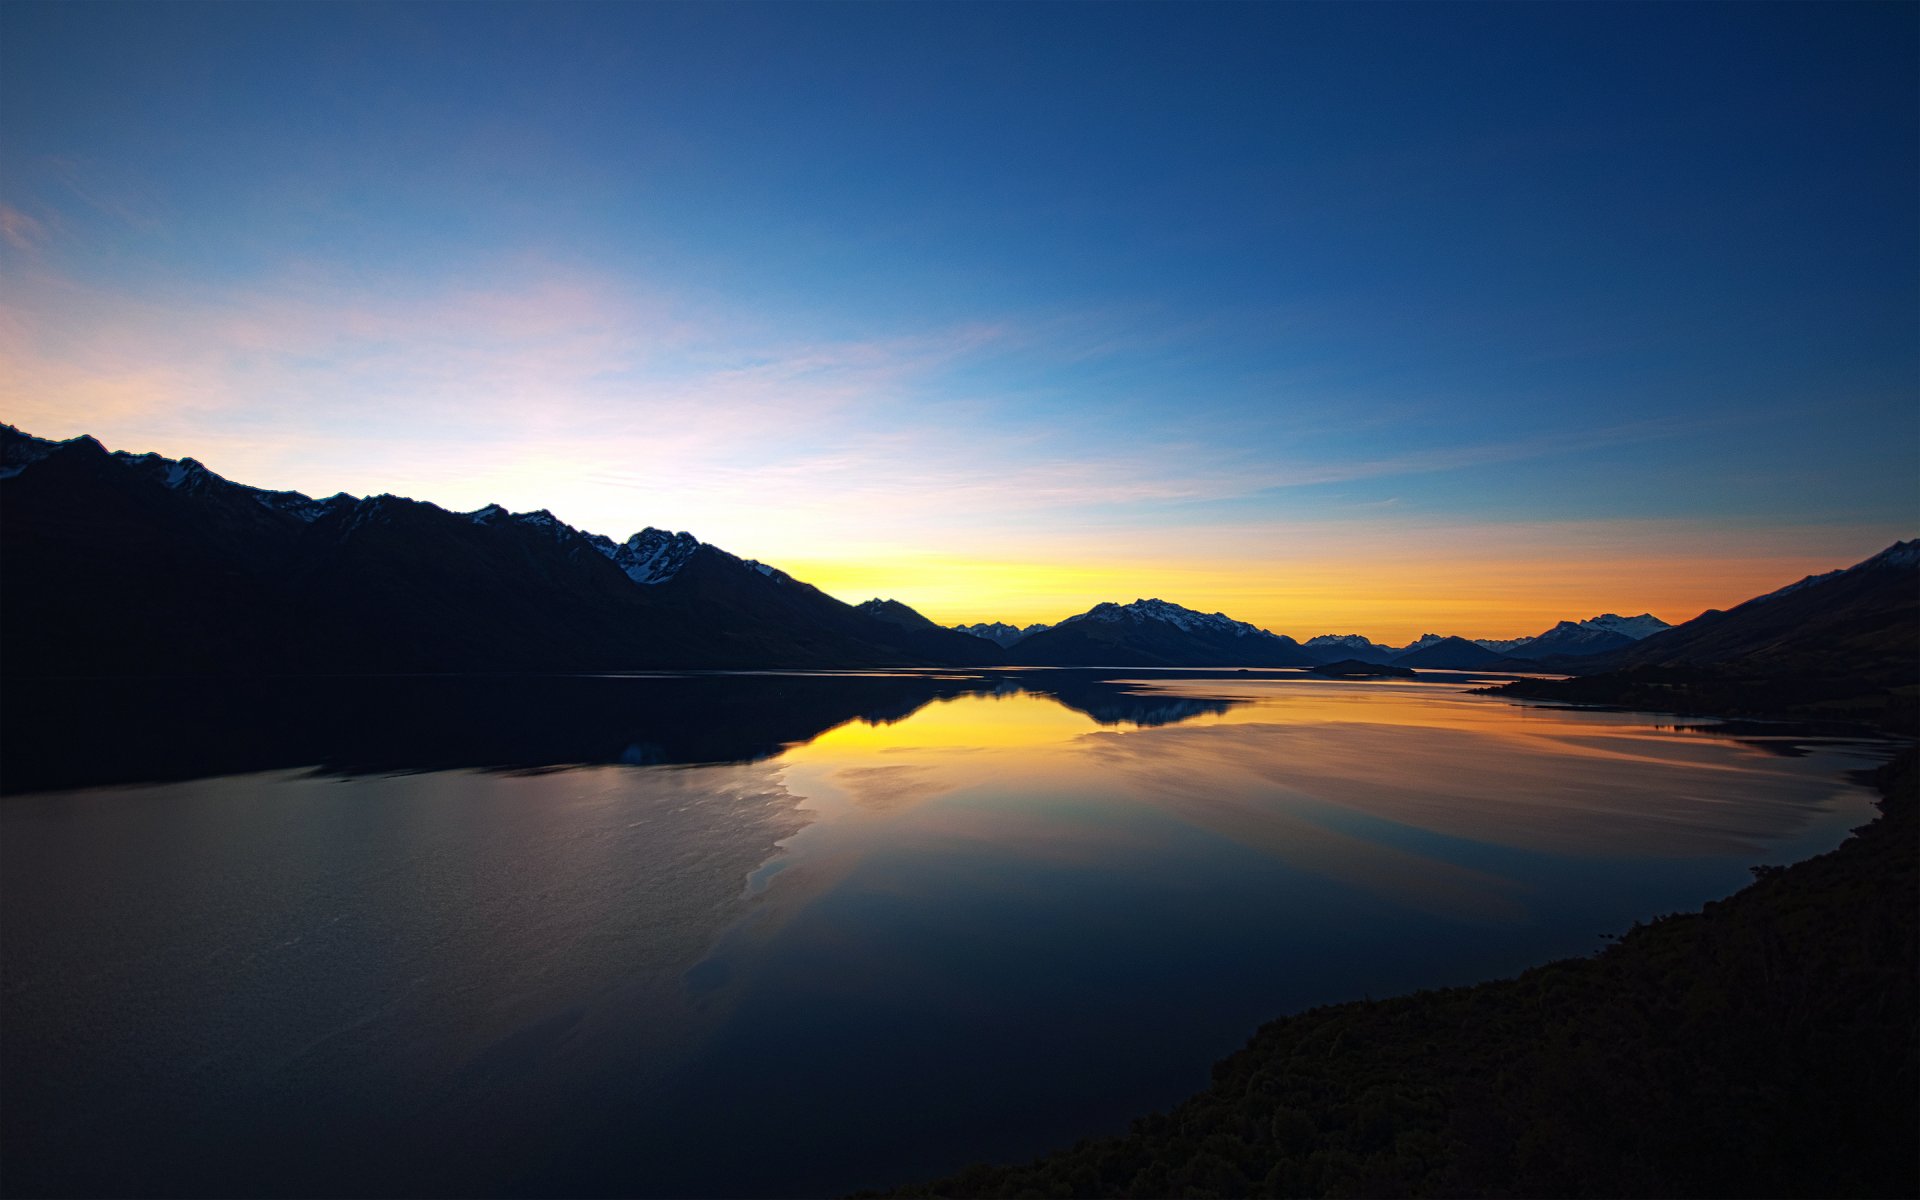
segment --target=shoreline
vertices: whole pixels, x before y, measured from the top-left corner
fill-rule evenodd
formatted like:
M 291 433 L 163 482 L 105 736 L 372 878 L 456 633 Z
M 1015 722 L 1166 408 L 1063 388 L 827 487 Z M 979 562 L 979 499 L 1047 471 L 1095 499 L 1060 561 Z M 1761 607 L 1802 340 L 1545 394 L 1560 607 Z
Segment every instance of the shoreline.
M 1270 1022 L 1214 1067 L 1212 1086 L 1167 1110 L 1135 1121 L 1127 1134 L 1088 1140 L 1018 1166 L 973 1166 L 941 1180 L 860 1196 L 1721 1195 L 1908 1195 L 1920 1193 L 1920 1157 L 1910 1133 L 1920 1121 L 1920 853 L 1920 751 L 1910 747 L 1873 773 L 1880 813 L 1834 849 L 1787 867 L 1757 867 L 1753 884 L 1697 910 L 1637 924 L 1594 955 L 1550 962 L 1506 979 L 1315 1008 Z

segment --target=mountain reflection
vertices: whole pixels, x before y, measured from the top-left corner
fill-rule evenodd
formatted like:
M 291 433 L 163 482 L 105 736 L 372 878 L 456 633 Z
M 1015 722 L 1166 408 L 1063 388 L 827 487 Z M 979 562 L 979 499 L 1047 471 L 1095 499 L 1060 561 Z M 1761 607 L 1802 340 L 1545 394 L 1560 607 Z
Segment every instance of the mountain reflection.
M 267 679 L 219 683 L 185 680 L 59 680 L 4 691 L 0 704 L 0 794 L 184 779 L 299 767 L 348 776 L 472 768 L 528 771 L 588 765 L 663 765 L 753 762 L 771 757 L 851 721 L 882 726 L 901 722 L 932 703 L 968 696 L 1040 695 L 1106 726 L 1162 726 L 1227 711 L 1244 700 L 1142 692 L 1092 671 L 518 677 L 403 677 L 368 679 Z

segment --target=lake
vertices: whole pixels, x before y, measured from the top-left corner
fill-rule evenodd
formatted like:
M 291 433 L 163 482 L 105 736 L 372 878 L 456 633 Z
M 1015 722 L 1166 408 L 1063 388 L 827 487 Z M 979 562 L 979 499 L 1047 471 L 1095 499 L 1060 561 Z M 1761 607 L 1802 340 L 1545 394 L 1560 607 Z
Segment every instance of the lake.
M 1205 1087 L 1210 1066 L 1270 1018 L 1318 1004 L 1476 981 L 1602 947 L 1605 934 L 1736 891 L 1755 867 L 1819 854 L 1873 816 L 1872 794 L 1848 774 L 1891 757 L 1885 743 L 1770 726 L 1549 708 L 1471 694 L 1469 676 L 1334 682 L 1289 672 L 952 671 L 491 680 L 257 681 L 239 686 L 70 682 L 7 692 L 0 820 L 0 1120 L 9 1193 L 832 1195 L 1035 1154 L 1104 1131 Z

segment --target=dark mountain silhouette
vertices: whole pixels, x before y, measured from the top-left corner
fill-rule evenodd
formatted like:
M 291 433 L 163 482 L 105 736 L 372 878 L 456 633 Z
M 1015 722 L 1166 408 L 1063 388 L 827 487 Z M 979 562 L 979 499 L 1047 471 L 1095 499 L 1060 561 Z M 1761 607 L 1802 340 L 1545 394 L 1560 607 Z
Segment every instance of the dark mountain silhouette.
M 1290 637 L 1278 636 L 1218 613 L 1205 614 L 1157 599 L 1141 599 L 1125 606 L 1107 602 L 1022 639 L 1011 652 L 1011 658 L 1026 665 L 1197 667 L 1208 666 L 1299 666 L 1317 661 Z
M 1383 664 L 1391 661 L 1406 648 L 1398 649 L 1374 642 L 1360 634 L 1343 635 L 1319 635 L 1308 639 L 1301 645 L 1308 654 L 1317 656 L 1328 662 L 1353 661 L 1376 664 Z
M 1441 638 L 1395 656 L 1391 661 L 1396 666 L 1430 669 L 1501 670 L 1537 670 L 1537 664 L 1519 661 L 1456 636 Z
M 0 426 L 0 650 L 10 676 L 614 670 L 664 668 L 979 664 L 999 660 L 992 644 L 939 630 L 931 635 L 875 619 L 771 567 L 739 558 L 686 535 L 647 529 L 622 545 L 583 533 L 543 512 L 512 514 L 495 505 L 466 515 L 396 496 L 313 498 L 233 484 L 192 461 L 109 453 L 91 437 L 53 444 Z
M 993 665 L 1008 661 L 1008 657 L 996 643 L 938 625 L 911 607 L 897 600 L 876 598 L 854 606 L 856 611 L 896 629 L 895 641 L 900 645 L 935 661 L 959 664 Z
M 1686 712 L 1792 715 L 1864 721 L 1912 734 L 1920 719 L 1920 539 L 1901 542 L 1851 568 L 1811 577 L 1725 611 L 1715 610 L 1618 651 L 1571 663 L 1589 673 L 1575 679 L 1519 681 L 1496 690 L 1506 695 Z
M 1408 667 L 1371 662 L 1359 659 L 1346 659 L 1307 668 L 1310 674 L 1342 678 L 1375 678 L 1414 677 L 1417 671 Z

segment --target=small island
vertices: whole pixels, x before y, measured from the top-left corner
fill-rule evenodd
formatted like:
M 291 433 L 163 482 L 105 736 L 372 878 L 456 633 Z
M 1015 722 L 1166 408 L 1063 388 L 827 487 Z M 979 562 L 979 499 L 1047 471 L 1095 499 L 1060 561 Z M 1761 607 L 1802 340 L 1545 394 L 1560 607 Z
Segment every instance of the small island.
M 1308 673 L 1331 677 L 1348 678 L 1410 678 L 1416 675 L 1415 670 L 1405 667 L 1366 662 L 1356 659 L 1347 659 L 1331 663 L 1318 665 L 1306 668 Z

